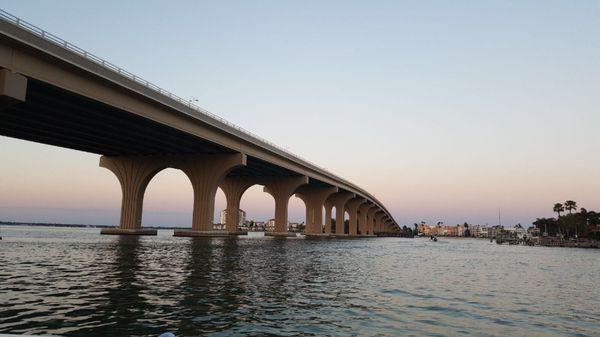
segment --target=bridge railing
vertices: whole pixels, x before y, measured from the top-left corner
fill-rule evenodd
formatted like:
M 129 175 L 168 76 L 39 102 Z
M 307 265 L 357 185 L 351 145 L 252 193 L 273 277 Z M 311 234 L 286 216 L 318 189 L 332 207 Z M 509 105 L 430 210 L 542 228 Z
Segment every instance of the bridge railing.
M 61 47 L 77 54 L 105 68 L 130 79 L 150 89 L 181 103 L 202 114 L 210 117 L 224 124 L 261 141 L 282 151 L 289 155 L 302 160 L 323 170 L 328 171 L 323 168 L 308 160 L 299 156 L 276 144 L 250 131 L 230 122 L 223 118 L 183 98 L 164 89 L 159 86 L 148 81 L 139 76 L 128 71 L 69 42 L 32 24 L 13 15 L 1 9 L 0 10 L 0 18 L 12 23 L 40 37 Z
M 188 107 L 196 112 L 209 117 L 213 119 L 245 134 L 281 151 L 290 156 L 305 162 L 334 177 L 351 185 L 353 185 L 326 169 L 306 159 L 301 157 L 278 145 L 254 133 L 228 121 L 221 117 L 191 102 L 156 85 L 116 65 L 81 48 L 26 21 L 5 11 L 0 8 L 0 19 L 4 20 L 30 32 L 56 45 L 83 57 L 99 65 L 104 68 L 138 83 L 143 86 L 182 104 Z

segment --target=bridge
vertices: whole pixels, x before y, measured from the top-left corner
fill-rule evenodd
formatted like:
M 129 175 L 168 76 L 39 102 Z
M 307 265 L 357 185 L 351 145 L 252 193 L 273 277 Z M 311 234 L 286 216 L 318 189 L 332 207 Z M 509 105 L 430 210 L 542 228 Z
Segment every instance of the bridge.
M 122 202 L 119 228 L 103 230 L 104 234 L 156 235 L 156 231 L 142 228 L 142 208 L 145 190 L 152 177 L 165 168 L 175 168 L 183 171 L 192 183 L 194 200 L 191 230 L 174 231 L 176 236 L 205 236 L 237 234 L 238 212 L 242 194 L 253 185 L 259 184 L 275 199 L 275 236 L 290 236 L 287 230 L 289 198 L 294 194 L 305 202 L 306 210 L 306 234 L 317 236 L 369 236 L 391 234 L 400 228 L 384 205 L 371 194 L 358 186 L 147 81 L 4 11 L 0 11 L 0 135 L 102 155 L 99 164 L 114 173 L 122 188 Z M 215 195 L 220 186 L 226 197 L 226 231 L 213 231 Z M 345 228 L 345 211 L 349 215 L 347 232 Z M 336 209 L 334 230 L 331 210 Z

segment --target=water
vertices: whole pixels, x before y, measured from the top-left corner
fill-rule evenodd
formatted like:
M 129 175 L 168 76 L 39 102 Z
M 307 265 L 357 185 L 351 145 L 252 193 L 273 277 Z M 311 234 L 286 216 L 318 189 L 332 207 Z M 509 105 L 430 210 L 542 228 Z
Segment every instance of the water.
M 157 336 L 167 330 L 179 336 L 285 335 L 385 336 L 389 335 L 472 336 L 599 336 L 600 329 L 600 250 L 594 250 L 496 245 L 485 240 L 465 239 L 442 239 L 436 243 L 421 239 L 384 238 L 380 239 L 332 240 L 282 239 L 253 236 L 229 239 L 199 239 L 173 238 L 170 231 L 159 231 L 159 236 L 143 238 L 100 236 L 97 229 L 21 228 L 3 226 L 0 233 L 5 238 L 0 243 L 0 332 L 86 336 Z

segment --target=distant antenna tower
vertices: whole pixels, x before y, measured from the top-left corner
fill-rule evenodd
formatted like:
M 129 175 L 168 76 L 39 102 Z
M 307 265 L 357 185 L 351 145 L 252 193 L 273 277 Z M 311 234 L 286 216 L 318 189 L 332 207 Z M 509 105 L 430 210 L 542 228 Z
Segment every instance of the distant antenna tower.
M 498 225 L 501 226 L 501 212 L 499 208 L 498 215 Z

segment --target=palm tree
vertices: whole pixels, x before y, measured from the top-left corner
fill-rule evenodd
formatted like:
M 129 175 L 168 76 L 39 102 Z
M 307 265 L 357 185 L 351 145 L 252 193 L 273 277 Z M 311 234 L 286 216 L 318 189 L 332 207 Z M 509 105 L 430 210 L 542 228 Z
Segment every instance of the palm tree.
M 571 200 L 566 200 L 564 204 L 564 208 L 570 213 L 568 214 L 572 214 L 572 211 L 575 210 L 576 212 L 577 208 L 577 205 L 575 201 Z
M 560 213 L 564 211 L 565 210 L 563 204 L 559 203 L 556 203 L 553 208 L 553 211 L 557 213 L 558 214 L 558 218 L 560 218 Z

